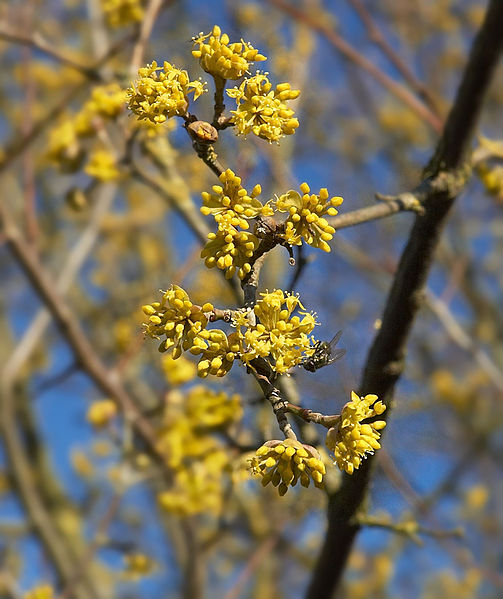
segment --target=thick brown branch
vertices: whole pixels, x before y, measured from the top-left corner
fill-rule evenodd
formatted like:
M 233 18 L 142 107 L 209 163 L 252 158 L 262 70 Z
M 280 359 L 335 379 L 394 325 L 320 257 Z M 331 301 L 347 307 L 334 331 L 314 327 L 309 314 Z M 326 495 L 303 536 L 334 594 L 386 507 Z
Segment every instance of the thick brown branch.
M 423 299 L 424 288 L 441 232 L 459 189 L 433 192 L 424 203 L 425 215 L 417 217 L 401 259 L 386 305 L 380 329 L 369 352 L 360 389 L 361 394 L 376 393 L 389 407 L 395 385 L 403 370 L 405 346 L 415 317 Z M 427 169 L 427 175 L 436 179 L 441 173 L 456 178 L 468 152 L 473 130 L 479 116 L 484 98 L 503 48 L 503 1 L 491 0 L 484 22 L 474 43 L 455 101 L 436 151 Z M 353 476 L 344 476 L 341 490 L 329 499 L 327 534 L 307 594 L 308 599 L 322 599 L 331 597 L 342 576 L 348 556 L 359 527 L 354 518 L 364 501 L 370 480 L 373 459 L 369 458 Z

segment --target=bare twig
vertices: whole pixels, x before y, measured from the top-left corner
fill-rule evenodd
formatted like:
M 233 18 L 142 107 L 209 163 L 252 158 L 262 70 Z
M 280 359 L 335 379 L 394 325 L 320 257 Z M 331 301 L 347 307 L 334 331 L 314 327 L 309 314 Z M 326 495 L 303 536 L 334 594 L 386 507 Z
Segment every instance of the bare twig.
M 135 76 L 144 59 L 145 48 L 156 20 L 161 10 L 170 6 L 174 3 L 174 0 L 150 0 L 150 1 L 145 11 L 144 17 L 140 27 L 140 32 L 133 49 L 130 67 L 131 76 Z
M 317 31 L 344 56 L 349 60 L 364 70 L 385 88 L 408 106 L 423 120 L 430 125 L 432 129 L 438 133 L 442 132 L 442 122 L 427 106 L 405 87 L 390 77 L 359 52 L 339 35 L 335 30 L 325 23 L 313 18 L 307 13 L 300 10 L 285 0 L 266 0 L 271 4 L 289 15 L 294 19 L 308 26 Z
M 383 52 L 408 83 L 425 102 L 431 111 L 437 118 L 441 119 L 435 100 L 431 92 L 427 86 L 417 78 L 409 67 L 391 45 L 376 25 L 367 9 L 361 0 L 349 0 L 365 26 L 372 42 L 376 44 Z

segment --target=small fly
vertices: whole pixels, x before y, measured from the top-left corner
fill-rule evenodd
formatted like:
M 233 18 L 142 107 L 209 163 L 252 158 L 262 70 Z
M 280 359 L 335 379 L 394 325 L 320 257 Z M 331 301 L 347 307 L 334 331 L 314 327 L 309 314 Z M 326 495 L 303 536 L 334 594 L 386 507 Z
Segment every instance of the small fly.
M 340 339 L 343 330 L 337 332 L 330 342 L 324 341 L 318 341 L 315 345 L 313 354 L 304 360 L 301 364 L 308 372 L 313 372 L 338 360 L 344 356 L 346 352 L 346 349 L 337 348 L 335 347 Z

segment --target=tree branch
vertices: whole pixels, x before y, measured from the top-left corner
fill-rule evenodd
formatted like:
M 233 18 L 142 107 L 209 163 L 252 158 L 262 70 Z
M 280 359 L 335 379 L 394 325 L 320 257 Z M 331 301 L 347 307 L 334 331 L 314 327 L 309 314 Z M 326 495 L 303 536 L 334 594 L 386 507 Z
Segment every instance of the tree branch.
M 424 203 L 425 214 L 417 217 L 401 259 L 385 308 L 381 327 L 369 351 L 359 394 L 375 393 L 388 407 L 384 416 L 389 417 L 391 401 L 395 385 L 403 370 L 405 347 L 414 319 L 423 300 L 423 291 L 441 233 L 454 200 L 461 189 L 433 191 Z M 491 0 L 483 23 L 474 43 L 455 101 L 448 118 L 444 132 L 435 153 L 426 170 L 427 177 L 457 176 L 462 168 L 482 105 L 503 47 L 503 1 Z M 329 599 L 340 582 L 350 550 L 360 527 L 353 519 L 366 497 L 374 459 L 370 457 L 353 476 L 344 475 L 340 491 L 329 498 L 327 534 L 307 592 L 308 599 Z

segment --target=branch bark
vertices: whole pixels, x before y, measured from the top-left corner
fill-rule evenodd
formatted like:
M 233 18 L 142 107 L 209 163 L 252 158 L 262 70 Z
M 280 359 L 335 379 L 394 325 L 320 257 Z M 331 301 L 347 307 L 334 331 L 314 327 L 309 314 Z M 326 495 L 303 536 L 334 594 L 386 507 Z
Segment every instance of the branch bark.
M 424 173 L 431 178 L 444 177 L 458 181 L 454 188 L 432 192 L 423 204 L 425 211 L 424 216 L 417 216 L 404 251 L 386 303 L 381 328 L 375 338 L 368 355 L 360 388 L 360 394 L 375 393 L 389 407 L 384 414 L 389 417 L 394 388 L 403 370 L 406 343 L 415 317 L 423 301 L 424 289 L 437 245 L 450 210 L 462 187 L 459 182 L 474 129 L 486 94 L 503 48 L 503 1 L 490 0 L 484 21 L 476 38 L 455 100 L 436 150 Z M 371 479 L 373 460 L 371 456 L 353 476 L 345 475 L 340 490 L 329 497 L 327 533 L 306 596 L 310 599 L 329 599 L 340 582 L 352 545 L 360 528 L 355 518 L 365 499 Z

